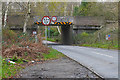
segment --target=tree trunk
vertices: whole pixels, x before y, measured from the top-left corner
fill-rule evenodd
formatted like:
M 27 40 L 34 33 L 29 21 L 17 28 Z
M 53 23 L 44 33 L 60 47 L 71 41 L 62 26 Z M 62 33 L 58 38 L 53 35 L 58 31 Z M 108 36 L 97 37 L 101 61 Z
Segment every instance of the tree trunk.
M 26 28 L 29 17 L 29 15 L 26 15 L 25 19 L 26 17 L 25 22 L 23 28 L 23 33 L 26 33 L 26 29 L 28 28 Z
M 71 16 L 73 16 L 73 3 L 72 5 Z
M 59 28 L 59 26 L 57 26 L 57 28 L 60 35 L 61 33 L 61 32 Z
M 6 5 L 7 5 L 6 8 L 4 19 L 4 27 L 6 27 L 7 22 L 7 18 L 9 5 L 9 0 Z
M 31 8 L 30 7 L 30 3 L 28 1 L 28 11 L 25 17 L 26 18 L 25 21 L 23 28 L 23 33 L 26 33 L 26 29 L 28 28 L 26 28 L 28 20 L 30 17 Z

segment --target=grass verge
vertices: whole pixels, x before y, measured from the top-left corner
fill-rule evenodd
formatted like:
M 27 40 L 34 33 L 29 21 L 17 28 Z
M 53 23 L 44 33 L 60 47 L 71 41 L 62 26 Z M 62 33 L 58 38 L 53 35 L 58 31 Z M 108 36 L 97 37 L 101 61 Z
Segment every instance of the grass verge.
M 92 47 L 98 48 L 109 49 L 114 49 L 118 50 L 118 44 L 113 45 L 106 43 L 107 44 L 96 43 L 92 44 L 83 44 L 79 46 Z
M 0 55 L 0 80 L 1 80 L 2 76 L 2 57 Z
M 15 62 L 18 63 L 16 65 L 14 64 L 8 63 L 4 58 L 2 61 L 2 78 L 11 78 L 16 75 L 16 73 L 22 69 L 23 69 L 23 67 L 19 65 L 22 64 L 23 62 L 19 60 L 20 61 Z
M 56 42 L 57 41 L 53 38 L 47 38 L 47 40 L 52 42 Z
M 50 48 L 49 54 L 43 54 L 44 58 L 44 60 L 57 59 L 64 56 L 64 54 L 62 54 L 62 53 L 57 51 L 57 50 Z
M 7 63 L 6 58 L 4 59 L 2 59 L 2 78 L 11 78 L 17 74 L 15 73 L 18 73 L 21 69 L 25 68 L 20 65 L 21 64 L 23 64 L 23 59 L 19 59 L 15 62 L 18 63 L 16 65 L 14 64 Z M 54 49 L 50 48 L 50 50 L 48 54 L 44 53 L 41 55 L 43 55 L 43 59 L 41 60 L 48 60 L 57 59 L 64 56 L 63 54 Z M 29 62 L 29 61 L 28 60 L 28 62 Z

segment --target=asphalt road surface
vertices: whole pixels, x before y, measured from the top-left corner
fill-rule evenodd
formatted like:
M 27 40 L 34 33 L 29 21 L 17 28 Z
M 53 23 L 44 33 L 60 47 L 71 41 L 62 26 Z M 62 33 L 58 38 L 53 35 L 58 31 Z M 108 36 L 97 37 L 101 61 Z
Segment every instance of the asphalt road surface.
M 91 48 L 85 47 L 73 46 L 57 45 L 56 46 L 54 45 L 51 47 L 61 52 L 67 56 L 73 59 L 74 60 L 75 60 L 81 64 L 85 66 L 93 71 L 94 71 L 104 78 L 118 78 L 118 51 L 108 50 L 96 48 Z
M 52 49 L 53 48 L 59 51 L 59 52 L 63 52 L 62 53 L 76 61 L 85 66 L 91 70 L 95 72 L 101 76 L 101 77 L 106 78 L 118 78 L 118 51 L 116 50 L 110 50 L 97 48 L 93 48 L 83 47 L 75 46 L 59 45 L 52 45 Z

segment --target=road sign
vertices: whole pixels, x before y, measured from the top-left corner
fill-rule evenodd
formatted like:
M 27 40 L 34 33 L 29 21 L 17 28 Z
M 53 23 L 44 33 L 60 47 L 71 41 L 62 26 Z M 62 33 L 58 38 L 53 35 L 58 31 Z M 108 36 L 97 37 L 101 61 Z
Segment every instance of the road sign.
M 51 21 L 50 17 L 48 16 L 44 16 L 42 19 L 42 24 L 46 26 L 50 25 Z
M 53 22 L 57 21 L 57 17 L 56 16 L 52 16 L 52 20 Z
M 33 35 L 36 35 L 38 33 L 35 31 L 33 31 Z
M 107 36 L 110 37 L 110 35 Z
M 110 35 L 106 35 L 106 40 L 110 40 Z

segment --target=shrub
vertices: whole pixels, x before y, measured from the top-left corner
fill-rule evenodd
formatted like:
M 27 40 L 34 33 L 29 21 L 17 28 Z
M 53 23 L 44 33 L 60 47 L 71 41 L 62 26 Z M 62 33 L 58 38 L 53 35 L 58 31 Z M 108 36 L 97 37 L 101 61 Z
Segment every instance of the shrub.
M 13 31 L 8 29 L 4 29 L 2 30 L 3 34 L 2 36 L 4 41 L 7 41 L 10 42 L 8 41 L 12 42 L 10 41 L 15 42 L 17 39 L 17 34 Z
M 88 33 L 84 32 L 81 34 L 81 37 L 88 37 L 90 35 Z

